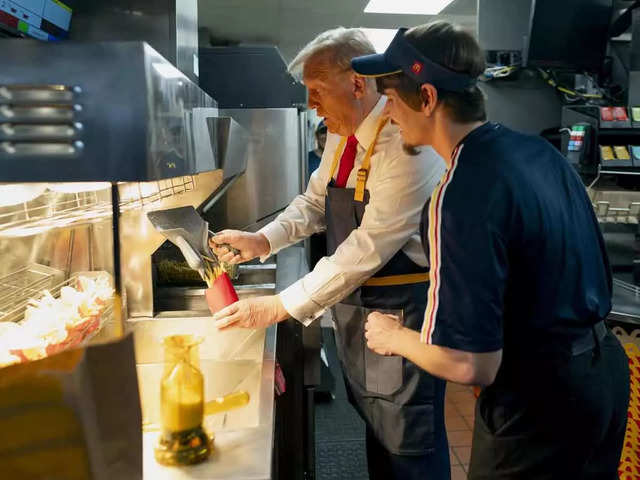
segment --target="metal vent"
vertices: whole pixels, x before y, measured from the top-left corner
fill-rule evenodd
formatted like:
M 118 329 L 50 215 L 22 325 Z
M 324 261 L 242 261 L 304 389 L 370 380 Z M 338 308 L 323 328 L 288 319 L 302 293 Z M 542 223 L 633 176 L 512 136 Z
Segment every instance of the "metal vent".
M 77 155 L 84 147 L 82 140 L 83 125 L 78 117 L 83 108 L 78 98 L 82 92 L 81 88 L 62 85 L 0 85 L 0 158 L 17 158 L 31 156 L 71 157 Z

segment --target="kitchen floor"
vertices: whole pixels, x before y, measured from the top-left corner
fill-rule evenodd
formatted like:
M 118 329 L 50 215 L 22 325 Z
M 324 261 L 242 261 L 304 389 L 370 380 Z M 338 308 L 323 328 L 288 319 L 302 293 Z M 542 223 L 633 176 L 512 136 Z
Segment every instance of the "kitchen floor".
M 329 401 L 317 401 L 316 408 L 316 479 L 321 480 L 368 480 L 363 423 L 348 402 L 335 350 L 335 343 L 332 328 L 322 328 L 326 357 L 335 380 L 334 398 Z M 466 480 L 471 448 L 472 432 L 474 417 L 475 399 L 471 387 L 449 383 L 447 387 L 445 410 L 445 419 L 450 449 L 451 469 L 451 480 Z
M 445 422 L 449 444 L 451 464 L 451 480 L 457 480 L 466 479 L 471 450 L 472 431 L 473 427 L 475 406 L 475 397 L 471 387 L 450 383 L 447 386 L 445 401 Z

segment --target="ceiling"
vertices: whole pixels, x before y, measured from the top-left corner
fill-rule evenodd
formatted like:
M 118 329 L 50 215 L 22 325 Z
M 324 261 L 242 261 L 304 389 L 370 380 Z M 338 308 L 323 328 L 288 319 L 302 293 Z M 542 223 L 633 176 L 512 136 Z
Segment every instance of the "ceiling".
M 477 0 L 455 0 L 438 16 L 412 15 L 389 15 L 363 12 L 369 0 L 198 0 L 199 25 L 202 29 L 200 42 L 206 44 L 246 43 L 250 44 L 265 43 L 278 46 L 285 60 L 290 61 L 301 48 L 319 33 L 337 26 L 377 28 L 390 28 L 409 27 L 439 19 L 446 20 L 460 24 L 475 32 Z

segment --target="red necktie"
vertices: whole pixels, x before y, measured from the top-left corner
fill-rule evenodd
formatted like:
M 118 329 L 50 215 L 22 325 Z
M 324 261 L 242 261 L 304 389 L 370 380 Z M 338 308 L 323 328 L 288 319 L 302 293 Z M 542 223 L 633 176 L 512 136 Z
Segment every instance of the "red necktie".
M 353 169 L 355 158 L 357 151 L 358 142 L 355 136 L 353 135 L 348 137 L 345 148 L 342 154 L 338 173 L 335 184 L 336 187 L 341 188 L 345 187 L 351 171 Z

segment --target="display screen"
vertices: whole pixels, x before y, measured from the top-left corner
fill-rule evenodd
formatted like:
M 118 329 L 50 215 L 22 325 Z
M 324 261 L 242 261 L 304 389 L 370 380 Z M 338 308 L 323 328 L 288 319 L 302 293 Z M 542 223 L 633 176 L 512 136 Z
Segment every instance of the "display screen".
M 67 38 L 71 22 L 72 10 L 69 6 L 58 0 L 0 0 L 0 25 L 12 31 L 16 31 L 35 38 L 46 41 L 55 41 Z
M 535 0 L 531 23 L 527 65 L 541 67 L 595 71 L 602 67 L 607 46 L 609 28 L 613 10 L 613 0 Z

